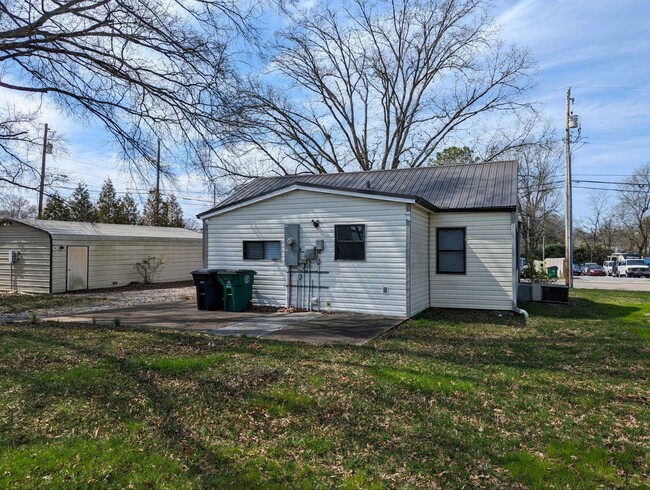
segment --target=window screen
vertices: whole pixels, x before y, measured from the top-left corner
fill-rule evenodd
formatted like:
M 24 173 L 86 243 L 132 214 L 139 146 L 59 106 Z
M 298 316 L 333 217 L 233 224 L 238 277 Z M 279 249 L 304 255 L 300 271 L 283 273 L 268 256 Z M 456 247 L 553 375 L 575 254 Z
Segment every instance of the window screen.
M 465 228 L 437 228 L 437 273 L 462 274 L 466 272 Z
M 243 258 L 249 260 L 277 260 L 281 258 L 281 248 L 280 241 L 243 241 Z
M 335 260 L 365 260 L 365 225 L 335 225 Z

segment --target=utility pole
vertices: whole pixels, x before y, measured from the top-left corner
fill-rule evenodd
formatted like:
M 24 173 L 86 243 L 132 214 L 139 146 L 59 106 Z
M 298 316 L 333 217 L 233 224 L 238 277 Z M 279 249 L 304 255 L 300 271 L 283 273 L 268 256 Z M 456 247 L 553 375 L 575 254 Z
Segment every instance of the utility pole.
M 565 195 L 566 199 L 565 204 L 565 259 L 567 271 L 565 275 L 565 283 L 569 288 L 573 288 L 573 256 L 572 217 L 572 186 L 571 163 L 571 129 L 578 128 L 578 116 L 571 113 L 571 105 L 574 101 L 571 97 L 571 88 L 569 86 L 566 96 L 566 118 L 565 141 Z
M 42 162 L 40 180 L 39 198 L 38 215 L 38 220 L 42 219 L 45 178 L 46 154 L 52 152 L 51 148 L 51 144 L 48 146 L 48 125 L 49 124 L 45 123 L 44 128 L 44 132 L 42 154 Z
M 160 226 L 160 155 L 161 151 L 160 139 L 158 139 L 157 146 L 156 174 L 155 204 L 155 212 L 154 216 L 155 220 L 155 226 Z

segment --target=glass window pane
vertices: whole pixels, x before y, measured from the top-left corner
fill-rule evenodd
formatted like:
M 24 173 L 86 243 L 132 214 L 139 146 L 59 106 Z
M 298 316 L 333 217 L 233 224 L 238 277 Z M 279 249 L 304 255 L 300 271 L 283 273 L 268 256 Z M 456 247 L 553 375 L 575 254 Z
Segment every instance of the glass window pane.
M 464 253 L 463 251 L 438 251 L 438 272 L 462 273 L 465 272 Z
M 365 225 L 335 225 L 336 242 L 335 247 L 335 260 L 365 260 Z
M 264 258 L 268 260 L 277 260 L 281 258 L 281 248 L 280 241 L 264 241 Z
M 365 252 L 364 243 L 354 242 L 340 242 L 336 244 L 336 258 L 342 260 L 365 260 Z
M 364 237 L 365 225 L 336 225 L 336 241 L 353 241 L 360 242 L 364 241 Z
M 264 259 L 264 249 L 263 242 L 257 241 L 245 241 L 244 244 L 244 259 L 259 260 Z
M 464 229 L 438 229 L 438 250 L 464 250 Z

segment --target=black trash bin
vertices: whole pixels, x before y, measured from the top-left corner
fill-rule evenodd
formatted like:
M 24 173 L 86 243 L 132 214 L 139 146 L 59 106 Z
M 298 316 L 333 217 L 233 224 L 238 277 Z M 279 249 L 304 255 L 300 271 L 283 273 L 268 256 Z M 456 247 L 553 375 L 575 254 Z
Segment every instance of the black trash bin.
M 218 278 L 218 273 L 223 269 L 213 269 L 203 268 L 192 272 L 196 289 L 197 308 L 200 310 L 207 310 L 212 311 L 224 309 L 223 300 L 223 288 Z

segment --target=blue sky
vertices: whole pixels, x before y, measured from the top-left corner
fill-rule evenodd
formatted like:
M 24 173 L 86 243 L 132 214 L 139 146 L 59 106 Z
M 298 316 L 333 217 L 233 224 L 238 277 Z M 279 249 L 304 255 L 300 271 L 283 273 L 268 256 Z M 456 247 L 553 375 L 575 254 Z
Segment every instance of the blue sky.
M 564 126 L 566 91 L 570 86 L 575 100 L 573 111 L 580 116 L 582 129 L 581 134 L 584 146 L 574 145 L 572 168 L 574 180 L 619 181 L 650 160 L 650 41 L 647 30 L 650 25 L 650 5 L 644 2 L 624 1 L 615 2 L 595 1 L 526 0 L 515 2 L 503 0 L 497 3 L 497 20 L 502 26 L 504 39 L 527 47 L 538 63 L 538 84 L 535 95 L 547 115 L 557 126 L 559 138 Z M 579 219 L 589 214 L 588 197 L 593 192 L 606 192 L 613 202 L 616 198 L 615 184 L 574 183 L 574 218 Z M 580 187 L 604 188 L 610 191 L 599 191 Z
M 645 2 L 621 1 L 615 3 L 600 1 L 531 0 L 515 1 L 495 1 L 495 17 L 501 26 L 503 40 L 527 47 L 538 63 L 537 87 L 531 96 L 540 103 L 545 113 L 557 126 L 559 139 L 564 123 L 566 89 L 570 86 L 575 99 L 574 112 L 581 116 L 583 145 L 573 153 L 573 179 L 617 182 L 633 172 L 635 168 L 650 161 L 650 113 L 648 101 L 650 97 L 650 36 L 645 32 L 650 24 L 650 8 Z M 68 142 L 68 155 L 51 157 L 47 165 L 56 166 L 70 177 L 72 187 L 80 180 L 84 180 L 95 196 L 105 178 L 110 176 L 119 191 L 145 192 L 143 186 L 129 181 L 129 177 L 120 173 L 118 161 L 107 141 L 107 137 L 91 125 L 87 126 L 80 121 L 65 119 L 45 104 L 43 122 L 48 122 L 52 129 L 63 134 Z M 176 187 L 166 187 L 177 195 L 187 218 L 192 217 L 210 206 L 212 195 L 199 180 L 190 176 L 181 176 Z M 580 187 L 614 188 L 614 184 L 600 184 L 581 182 L 574 186 L 574 218 L 578 220 L 589 213 L 588 198 L 595 190 Z M 617 192 L 605 191 L 614 201 Z

